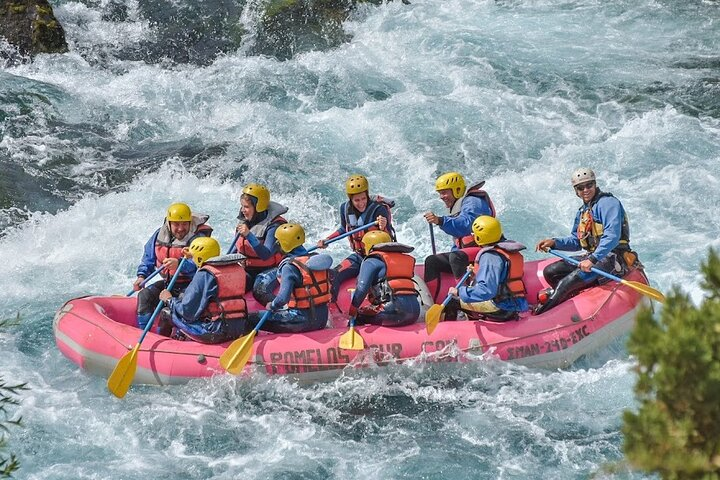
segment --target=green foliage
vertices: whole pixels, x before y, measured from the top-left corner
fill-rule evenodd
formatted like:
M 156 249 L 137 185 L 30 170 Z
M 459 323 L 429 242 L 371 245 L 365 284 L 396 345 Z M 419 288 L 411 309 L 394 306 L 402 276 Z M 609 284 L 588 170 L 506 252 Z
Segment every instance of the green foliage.
M 629 463 L 640 470 L 657 473 L 665 480 L 720 479 L 720 257 L 711 249 L 707 262 L 702 265 L 704 280 L 702 286 L 708 295 L 698 308 L 677 286 L 668 297 L 659 319 L 654 318 L 651 311 L 647 309 L 640 313 L 628 344 L 629 352 L 637 357 L 638 363 L 635 391 L 639 406 L 638 413 L 625 411 L 623 430 L 625 439 L 624 450 Z
M 9 426 L 20 426 L 23 418 L 12 419 L 10 408 L 19 404 L 18 396 L 21 391 L 28 390 L 26 383 L 16 384 L 9 384 L 5 382 L 2 376 L 0 376 L 0 478 L 8 478 L 12 476 L 12 473 L 18 470 L 20 465 L 18 460 L 14 454 L 7 456 L 4 454 L 7 444 L 7 434 L 9 434 Z M 5 320 L 0 320 L 0 329 L 19 323 L 19 313 L 17 318 L 11 321 Z

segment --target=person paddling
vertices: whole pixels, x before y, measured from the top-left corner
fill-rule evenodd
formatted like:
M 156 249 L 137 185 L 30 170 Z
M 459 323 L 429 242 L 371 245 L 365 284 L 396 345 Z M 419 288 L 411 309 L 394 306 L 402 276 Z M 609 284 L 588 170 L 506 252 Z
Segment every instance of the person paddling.
M 198 269 L 192 280 L 181 297 L 174 296 L 166 289 L 161 291 L 159 297 L 169 308 L 172 323 L 182 334 L 200 343 L 213 344 L 234 340 L 250 331 L 247 308 L 244 298 L 246 274 L 243 265 L 243 256 L 236 254 L 220 256 L 220 246 L 215 239 L 207 237 L 199 237 L 194 239 L 186 252 L 187 256 L 192 259 Z
M 459 300 L 459 308 L 467 314 L 469 320 L 487 320 L 502 322 L 519 318 L 517 313 L 529 310 L 523 278 L 524 260 L 521 253 L 526 247 L 520 243 L 505 239 L 500 221 L 490 216 L 480 216 L 473 223 L 472 227 L 475 243 L 481 247 L 476 256 L 472 267 L 474 278 L 470 286 L 451 287 L 448 292 Z
M 317 242 L 317 248 L 325 248 L 328 241 L 358 227 L 377 220 L 377 226 L 370 227 L 367 231 L 378 230 L 387 232 L 394 241 L 395 231 L 392 224 L 390 208 L 394 206 L 394 201 L 379 195 L 369 196 L 369 183 L 366 177 L 362 175 L 353 175 L 346 181 L 345 190 L 349 200 L 340 205 L 340 227 L 324 239 Z M 348 237 L 353 253 L 343 260 L 332 272 L 332 301 L 336 301 L 341 284 L 346 280 L 357 277 L 365 251 L 362 241 L 365 231 L 360 231 Z
M 465 177 L 456 172 L 449 172 L 438 177 L 435 184 L 435 188 L 440 198 L 449 211 L 449 215 L 439 216 L 432 212 L 425 213 L 424 217 L 429 224 L 438 225 L 443 232 L 453 237 L 454 244 L 450 252 L 435 254 L 426 257 L 424 264 L 424 280 L 436 301 L 445 292 L 440 292 L 441 273 L 446 272 L 452 273 L 457 281 L 464 275 L 467 266 L 479 251 L 479 246 L 475 243 L 472 230 L 473 220 L 482 215 L 495 216 L 495 210 L 489 195 L 482 188 L 485 182 L 480 182 L 466 189 Z M 445 312 L 448 319 L 454 318 L 457 311 L 452 307 L 448 307 Z
M 420 316 L 420 305 L 418 301 L 418 293 L 413 282 L 415 259 L 409 253 L 413 251 L 413 247 L 393 242 L 389 234 L 383 231 L 372 231 L 365 234 L 362 239 L 365 250 L 365 256 L 360 267 L 356 288 L 351 299 L 350 317 L 356 317 L 357 324 L 369 324 L 387 326 L 401 326 L 415 323 Z M 370 305 L 360 306 L 369 295 Z
M 137 270 L 137 278 L 133 285 L 133 290 L 138 291 L 137 322 L 139 328 L 144 329 L 159 301 L 159 294 L 168 284 L 179 265 L 179 260 L 183 255 L 183 250 L 198 236 L 210 236 L 213 230 L 207 223 L 209 216 L 200 214 L 193 214 L 189 206 L 184 203 L 173 203 L 168 207 L 163 224 L 159 229 L 155 231 L 145 245 L 142 258 Z M 173 295 L 179 295 L 188 285 L 197 269 L 193 262 L 185 262 L 173 288 Z M 164 267 L 161 273 L 164 281 L 151 284 L 142 288 L 141 284 L 146 277 L 157 268 Z M 166 330 L 163 334 L 170 334 Z
M 278 251 L 274 233 L 280 225 L 287 223 L 282 215 L 289 211 L 287 207 L 276 202 L 270 200 L 270 192 L 265 186 L 257 183 L 250 183 L 243 188 L 240 200 L 240 211 L 238 215 L 239 223 L 236 229 L 237 237 L 232 253 L 239 253 L 246 257 L 246 269 L 247 277 L 246 288 L 255 290 L 258 275 L 278 266 L 283 257 L 282 253 Z
M 613 273 L 621 278 L 629 268 L 638 265 L 637 256 L 631 249 L 629 243 L 630 239 L 628 218 L 621 202 L 610 193 L 602 192 L 597 185 L 594 171 L 589 168 L 579 168 L 571 174 L 571 183 L 577 195 L 584 204 L 577 210 L 570 236 L 547 238 L 539 241 L 536 246 L 536 251 L 548 251 L 552 249 L 571 251 L 586 250 L 584 254 L 572 257 L 579 261 L 579 266 L 560 260 L 549 265 L 543 271 L 544 278 L 553 288 L 546 302 L 539 304 L 534 313 L 543 313 L 585 289 L 609 281 L 590 270 L 594 267 L 608 273 Z
M 261 329 L 267 331 L 277 333 L 293 333 L 313 331 L 325 328 L 328 318 L 328 305 L 331 296 L 330 292 L 329 271 L 332 264 L 332 256 L 325 254 L 308 253 L 304 246 L 305 238 L 305 231 L 299 224 L 287 223 L 277 228 L 275 235 L 279 248 L 284 255 L 278 270 L 279 289 L 277 295 L 267 304 L 266 309 L 271 311 L 272 315 L 266 320 Z M 252 322 L 255 326 L 266 311 L 251 313 Z

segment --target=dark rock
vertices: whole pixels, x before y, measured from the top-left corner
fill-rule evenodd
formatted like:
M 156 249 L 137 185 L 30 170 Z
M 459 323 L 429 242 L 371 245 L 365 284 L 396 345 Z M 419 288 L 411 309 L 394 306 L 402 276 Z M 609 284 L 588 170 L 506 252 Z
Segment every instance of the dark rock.
M 296 54 L 317 49 L 322 50 L 336 47 L 350 40 L 352 36 L 343 29 L 343 23 L 349 15 L 359 4 L 368 3 L 376 5 L 382 4 L 384 0 L 271 0 L 264 12 L 258 29 L 256 43 L 249 53 L 254 54 L 270 55 L 282 60 L 290 58 Z M 410 0 L 402 0 L 407 4 Z
M 4 37 L 7 41 L 17 49 L 17 53 L 24 57 L 31 57 L 40 53 L 63 53 L 68 51 L 63 28 L 54 15 L 52 7 L 47 0 L 0 0 L 0 37 Z

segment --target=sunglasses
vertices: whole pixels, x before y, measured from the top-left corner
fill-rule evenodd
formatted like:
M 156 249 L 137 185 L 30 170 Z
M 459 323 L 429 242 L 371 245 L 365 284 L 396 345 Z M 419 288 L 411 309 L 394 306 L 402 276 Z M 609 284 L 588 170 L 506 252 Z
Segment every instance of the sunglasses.
M 574 187 L 577 192 L 578 190 L 578 192 L 593 188 L 595 187 L 595 182 L 589 182 L 583 184 L 577 185 Z

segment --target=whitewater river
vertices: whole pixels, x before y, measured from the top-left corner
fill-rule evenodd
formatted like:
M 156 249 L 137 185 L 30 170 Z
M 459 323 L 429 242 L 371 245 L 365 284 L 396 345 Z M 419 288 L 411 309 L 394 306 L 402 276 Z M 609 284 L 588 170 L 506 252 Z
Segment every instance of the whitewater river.
M 261 181 L 271 187 L 273 199 L 292 206 L 288 217 L 305 225 L 311 241 L 334 229 L 345 178 L 356 172 L 369 176 L 372 191 L 395 197 L 399 238 L 423 258 L 431 249 L 424 211 L 443 211 L 432 185 L 439 174 L 456 169 L 472 180 L 485 179 L 508 236 L 531 246 L 545 236 L 567 234 L 579 203 L 569 184 L 569 173 L 580 165 L 596 169 L 601 187 L 621 198 L 629 215 L 632 239 L 654 287 L 666 291 L 678 284 L 698 302 L 702 295 L 698 268 L 710 245 L 720 249 L 720 6 L 717 2 L 654 0 L 416 0 L 359 8 L 344 25 L 347 41 L 330 48 L 299 43 L 290 59 L 258 54 L 259 2 L 114 0 L 54 1 L 55 11 L 66 30 L 71 53 L 38 57 L 33 64 L 1 66 L 0 80 L 0 318 L 20 318 L 20 325 L 0 332 L 1 374 L 6 381 L 30 383 L 16 412 L 24 417 L 24 429 L 11 428 L 9 447 L 23 462 L 18 479 L 519 479 L 651 478 L 638 473 L 604 474 L 606 467 L 622 461 L 622 411 L 634 408 L 632 360 L 621 340 L 564 370 L 535 370 L 489 359 L 461 366 L 413 364 L 349 374 L 332 383 L 304 386 L 283 379 L 214 377 L 177 387 L 134 387 L 122 401 L 109 394 L 102 378 L 89 376 L 60 354 L 53 341 L 52 316 L 65 300 L 82 295 L 125 293 L 131 285 L 144 242 L 161 223 L 167 204 L 180 200 L 207 214 L 224 248 L 232 237 L 240 190 L 246 182 Z M 173 18 L 205 17 L 205 25 L 225 23 L 216 32 L 224 53 L 215 56 L 208 39 L 188 39 L 187 25 L 172 29 Z M 328 249 L 338 261 L 347 253 L 344 241 Z M 448 238 L 436 235 L 441 248 L 449 248 Z

